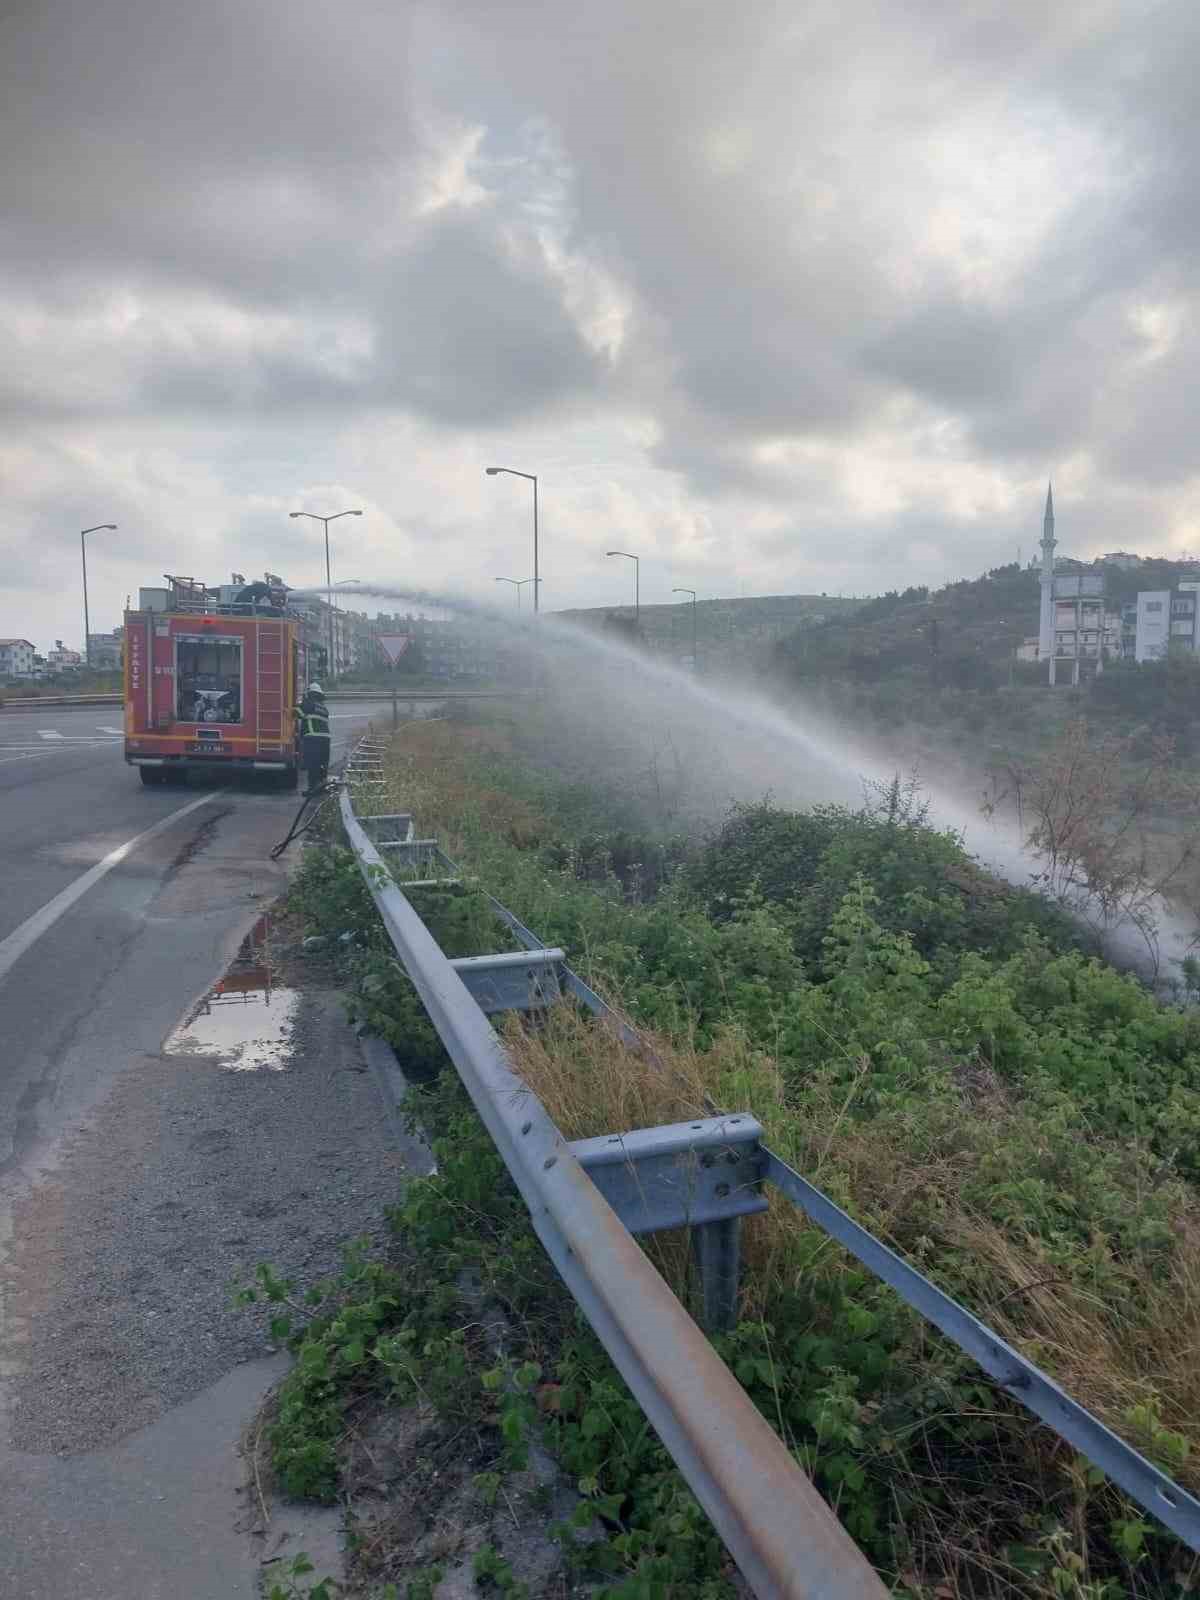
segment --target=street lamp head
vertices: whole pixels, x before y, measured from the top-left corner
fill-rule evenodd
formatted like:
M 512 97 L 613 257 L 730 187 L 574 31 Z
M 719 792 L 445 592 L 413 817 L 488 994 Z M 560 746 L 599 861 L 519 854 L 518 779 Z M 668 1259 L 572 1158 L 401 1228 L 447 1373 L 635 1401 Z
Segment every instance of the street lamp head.
M 349 513 L 358 516 L 360 516 L 364 513 L 360 510 L 354 510 Z
M 118 525 L 114 524 L 107 524 L 105 525 L 100 525 L 105 529 L 112 531 L 116 531 Z
M 288 514 L 293 519 L 297 518 L 305 514 L 304 513 L 295 511 Z
M 485 469 L 486 475 L 496 475 L 505 470 L 497 467 L 488 467 Z

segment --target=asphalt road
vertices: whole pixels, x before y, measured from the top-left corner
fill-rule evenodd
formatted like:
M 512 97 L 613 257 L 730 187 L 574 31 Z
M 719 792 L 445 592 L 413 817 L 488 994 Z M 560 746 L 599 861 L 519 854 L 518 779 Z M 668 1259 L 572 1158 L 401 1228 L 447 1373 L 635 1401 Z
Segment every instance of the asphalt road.
M 99 1015 L 111 1020 L 113 1050 L 155 1048 L 181 1011 L 213 978 L 262 897 L 282 880 L 267 854 L 296 811 L 297 798 L 246 779 L 224 790 L 214 785 L 146 789 L 124 762 L 119 716 L 113 707 L 0 712 L 0 1018 L 0 1177 L 14 1170 L 37 1143 L 52 1139 L 103 1090 L 102 1073 L 64 1074 L 68 1042 L 89 1039 Z M 148 942 L 145 915 L 174 869 L 211 829 L 219 834 L 223 869 L 212 876 L 213 894 L 199 893 L 192 914 L 176 911 Z M 334 759 L 379 708 L 344 702 L 334 715 Z M 60 899 L 79 896 L 63 909 Z
M 232 784 L 147 789 L 124 763 L 119 711 L 103 707 L 0 712 L 0 1338 L 0 1592 L 41 1600 L 62 1594 L 64 1572 L 90 1573 L 79 1592 L 97 1600 L 133 1593 L 223 1597 L 244 1592 L 230 1577 L 243 1557 L 227 1526 L 188 1502 L 207 1470 L 198 1441 L 189 1457 L 169 1430 L 197 1431 L 168 1410 L 153 1427 L 97 1453 L 94 1440 L 81 1439 L 81 1455 L 65 1439 L 39 1455 L 18 1437 L 16 1397 L 39 1361 L 63 1380 L 85 1358 L 100 1363 L 79 1392 L 95 1392 L 108 1370 L 86 1338 L 30 1293 L 32 1248 L 46 1264 L 45 1282 L 53 1286 L 74 1229 L 105 1185 L 129 1184 L 109 1233 L 119 1257 L 122 1231 L 156 1169 L 169 1189 L 173 1108 L 161 1128 L 150 1119 L 154 1097 L 139 1090 L 138 1067 L 158 1061 L 166 1036 L 224 969 L 252 922 L 285 884 L 288 863 L 271 863 L 269 850 L 286 832 L 300 801 L 252 779 Z M 146 1506 L 124 1511 L 118 1487 L 135 1468 L 144 1478 L 147 1504 L 164 1501 L 154 1485 L 156 1450 L 186 1467 L 175 1535 L 164 1535 L 161 1565 L 226 1538 L 225 1558 L 182 1587 L 141 1581 Z M 220 1413 L 220 1384 L 200 1408 L 214 1423 L 206 1449 L 228 1468 L 239 1415 L 266 1375 L 229 1376 L 228 1413 Z M 334 714 L 334 760 L 381 707 L 344 701 Z M 78 1295 L 84 1320 L 103 1292 L 83 1281 L 54 1292 Z M 125 1340 L 114 1324 L 111 1368 L 119 1376 Z M 95 1179 L 79 1176 L 84 1159 L 100 1162 Z M 133 1296 L 115 1302 L 131 1318 L 140 1314 Z M 186 1371 L 166 1396 L 188 1393 Z
M 117 706 L 39 711 L 0 711 L 0 942 L 110 849 L 129 840 L 205 792 L 201 787 L 146 789 L 122 759 L 121 714 Z M 365 701 L 362 706 L 344 702 L 333 715 L 335 756 L 352 731 L 382 708 Z M 256 789 L 247 786 L 235 792 L 235 801 L 268 796 L 265 783 Z M 290 796 L 269 796 L 282 816 L 295 803 Z

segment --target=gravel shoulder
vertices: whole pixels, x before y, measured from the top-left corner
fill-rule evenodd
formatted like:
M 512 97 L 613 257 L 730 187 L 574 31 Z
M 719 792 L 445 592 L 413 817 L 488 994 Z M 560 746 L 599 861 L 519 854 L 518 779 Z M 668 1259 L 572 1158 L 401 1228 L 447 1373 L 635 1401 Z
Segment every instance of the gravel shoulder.
M 7 1396 L 8 1448 L 0 1451 L 0 1494 L 9 1508 L 0 1518 L 0 1591 L 38 1600 L 76 1591 L 61 1585 L 67 1572 L 89 1575 L 79 1592 L 94 1600 L 133 1594 L 193 1600 L 211 1593 L 249 1593 L 256 1560 L 238 1491 L 245 1472 L 234 1448 L 247 1416 L 287 1363 L 270 1338 L 266 1306 L 234 1307 L 231 1290 L 265 1260 L 303 1285 L 335 1273 L 348 1239 L 380 1236 L 406 1170 L 379 1087 L 347 1019 L 332 971 L 320 961 L 300 961 L 288 947 L 276 934 L 274 981 L 297 979 L 298 997 L 271 1065 L 234 1071 L 232 1053 L 146 1053 L 128 1059 L 99 1106 L 13 1204 L 6 1250 L 6 1331 L 1 1358 Z M 231 1573 L 244 1560 L 245 1584 L 212 1589 L 214 1570 Z M 173 1537 L 164 1539 L 156 1503 L 173 1499 Z M 135 1505 L 128 1486 L 145 1479 L 146 1493 Z M 173 1492 L 157 1492 L 156 1476 L 166 1472 Z
M 304 1283 L 335 1272 L 346 1240 L 378 1231 L 402 1177 L 378 1095 L 335 991 L 310 989 L 301 996 L 283 1069 L 234 1072 L 207 1055 L 150 1056 L 131 1063 L 91 1128 L 75 1138 L 60 1167 L 15 1209 L 13 1310 L 25 1333 L 29 1362 L 11 1389 L 12 1442 L 20 1451 L 75 1453 L 110 1443 L 199 1391 L 238 1363 L 270 1352 L 263 1308 L 232 1309 L 230 1285 L 265 1260 Z

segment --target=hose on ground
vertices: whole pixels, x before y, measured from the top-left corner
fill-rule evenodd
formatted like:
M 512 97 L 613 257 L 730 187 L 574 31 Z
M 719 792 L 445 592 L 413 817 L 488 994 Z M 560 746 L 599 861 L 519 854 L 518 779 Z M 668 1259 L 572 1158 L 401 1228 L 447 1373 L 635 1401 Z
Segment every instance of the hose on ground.
M 270 851 L 270 859 L 277 860 L 294 840 L 311 830 L 318 820 L 326 804 L 340 789 L 342 779 L 328 778 L 319 789 L 307 791 L 286 836 Z

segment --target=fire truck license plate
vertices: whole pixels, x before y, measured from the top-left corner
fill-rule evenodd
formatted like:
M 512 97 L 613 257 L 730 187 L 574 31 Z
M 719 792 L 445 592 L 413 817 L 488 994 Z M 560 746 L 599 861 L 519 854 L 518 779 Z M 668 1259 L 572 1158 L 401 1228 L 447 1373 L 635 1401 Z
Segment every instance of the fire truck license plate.
M 197 741 L 189 743 L 188 747 L 189 753 L 214 754 L 231 754 L 231 745 L 215 741 Z

